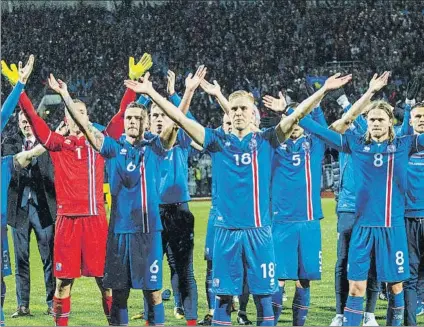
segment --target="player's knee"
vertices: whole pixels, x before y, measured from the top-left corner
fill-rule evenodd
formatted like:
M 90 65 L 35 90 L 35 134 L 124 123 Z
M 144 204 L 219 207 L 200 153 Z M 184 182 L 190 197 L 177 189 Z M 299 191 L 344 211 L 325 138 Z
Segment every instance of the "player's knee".
M 226 305 L 231 307 L 233 299 L 233 297 L 229 295 L 217 295 L 216 298 L 218 301 L 218 305 L 222 307 L 222 306 Z
M 397 282 L 399 283 L 390 283 L 389 286 L 389 290 L 391 293 L 396 295 L 397 294 L 401 293 L 403 289 L 403 283 L 401 282 Z
M 72 284 L 73 284 L 73 279 L 63 279 L 57 278 L 56 281 L 56 289 L 55 296 L 58 298 L 65 298 L 70 296 Z
M 143 291 L 144 293 L 144 295 L 149 305 L 154 306 L 160 304 L 162 301 L 161 292 L 158 290 L 154 291 Z
M 356 297 L 360 297 L 365 295 L 366 289 L 367 284 L 366 281 L 350 281 L 349 286 L 349 295 L 352 296 Z
M 309 288 L 310 286 L 310 281 L 305 279 L 300 279 L 302 280 L 297 280 L 296 283 L 296 287 L 299 288 Z
M 284 287 L 285 285 L 285 281 L 283 280 L 278 280 L 278 283 L 279 287 Z
M 126 308 L 127 306 L 127 302 L 129 297 L 130 291 L 129 289 L 124 289 L 116 290 L 116 288 L 113 292 L 113 306 L 119 308 Z

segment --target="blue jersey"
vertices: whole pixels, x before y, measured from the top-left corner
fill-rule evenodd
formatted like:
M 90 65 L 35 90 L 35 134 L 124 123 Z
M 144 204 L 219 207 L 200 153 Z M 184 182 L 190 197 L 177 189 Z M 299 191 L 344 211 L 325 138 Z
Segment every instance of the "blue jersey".
M 219 195 L 216 199 L 217 206 L 220 214 L 216 219 L 215 226 L 230 229 L 256 228 L 270 225 L 270 206 L 271 166 L 275 151 L 279 144 L 274 127 L 263 132 L 250 133 L 241 140 L 233 134 L 224 134 L 213 129 L 205 128 L 205 139 L 203 147 L 211 153 L 212 161 L 216 178 L 216 194 Z
M 325 148 L 324 142 L 314 136 L 301 136 L 296 140 L 289 139 L 277 149 L 273 164 L 272 191 L 272 204 L 273 220 L 277 222 L 296 221 L 309 221 L 323 218 L 320 193 L 321 189 L 322 161 L 324 156 Z
M 134 146 L 125 140 L 125 134 L 117 141 L 109 137 L 105 137 L 100 153 L 108 160 L 109 180 L 112 198 L 112 203 L 110 223 L 110 229 L 115 233 L 133 233 L 140 232 L 149 233 L 162 230 L 159 209 L 159 183 L 158 179 L 159 163 L 156 156 L 152 155 L 153 151 L 157 154 L 164 154 L 165 151 L 162 146 L 158 136 L 152 138 L 148 141 L 144 140 L 138 145 Z
M 188 187 L 188 159 L 191 141 L 191 139 L 181 128 L 178 132 L 176 143 L 170 150 L 166 152 L 166 156 L 161 162 L 160 170 L 161 174 L 160 189 L 161 203 L 165 204 L 169 204 L 181 202 L 186 202 L 190 200 L 190 197 Z
M 408 182 L 406 194 L 406 208 L 405 217 L 417 217 L 424 218 L 424 151 L 419 152 L 411 155 L 409 159 L 408 170 Z
M 23 90 L 26 84 L 22 84 L 19 80 L 18 82 L 15 86 L 12 91 L 6 99 L 2 106 L 1 111 L 1 132 L 2 132 L 13 112 L 18 103 L 20 96 L 20 95 Z
M 424 135 L 414 135 L 395 138 L 391 144 L 387 141 L 379 143 L 372 141 L 368 143 L 364 136 L 348 135 L 341 135 L 333 131 L 324 128 L 310 120 L 300 125 L 306 129 L 322 138 L 332 146 L 341 150 L 352 154 L 352 162 L 355 170 L 356 200 L 355 210 L 359 226 L 378 227 L 404 226 L 405 196 L 407 185 L 407 171 L 409 155 L 424 150 Z
M 7 222 L 7 201 L 9 185 L 11 180 L 14 169 L 14 160 L 12 155 L 1 157 L 1 226 L 6 228 Z
M 217 208 L 217 200 L 218 194 L 216 188 L 216 181 L 218 176 L 216 175 L 218 174 L 215 169 L 215 165 L 212 164 L 212 176 L 211 195 L 211 204 L 212 208 Z M 221 126 L 215 129 L 215 131 L 219 133 L 223 136 L 225 135 L 225 133 Z
M 356 199 L 355 194 L 356 190 L 354 177 L 355 173 L 351 155 L 350 153 L 339 152 L 339 157 L 340 180 L 339 185 L 339 194 L 336 208 L 337 212 L 355 212 L 355 207 Z M 367 123 L 363 116 L 359 115 L 350 127 L 345 133 L 345 135 L 361 135 L 365 134 L 367 127 Z M 350 104 L 344 108 L 344 112 L 347 112 L 353 106 Z

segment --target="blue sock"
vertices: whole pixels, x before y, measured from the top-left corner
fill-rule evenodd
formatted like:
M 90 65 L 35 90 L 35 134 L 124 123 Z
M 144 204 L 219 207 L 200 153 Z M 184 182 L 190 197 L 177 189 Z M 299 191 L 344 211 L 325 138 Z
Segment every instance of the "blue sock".
M 152 307 L 151 312 L 152 312 L 151 316 L 149 313 L 149 320 L 148 322 L 150 326 L 164 326 L 165 320 L 165 312 L 163 303 L 162 302 L 158 304 L 153 306 Z
M 111 325 L 120 326 L 124 326 L 128 325 L 128 314 L 127 301 L 129 296 L 130 290 L 128 289 L 123 290 L 119 290 L 113 289 L 112 292 L 113 295 L 112 300 L 112 305 L 110 315 L 110 321 Z
M 394 294 L 390 292 L 389 294 L 387 314 L 387 326 L 401 326 L 404 316 L 404 293 L 402 290 L 402 292 L 398 294 Z
M 257 311 L 257 326 L 274 326 L 274 315 L 272 305 L 272 295 L 255 295 L 253 296 Z
M 300 288 L 296 287 L 295 295 L 293 301 L 292 307 L 293 311 L 293 325 L 296 326 L 304 326 L 307 316 L 309 308 L 310 302 L 310 289 L 309 287 L 305 288 Z
M 213 310 L 214 309 L 215 299 L 215 294 L 213 293 L 212 284 L 212 261 L 208 260 L 207 263 L 206 278 L 205 285 L 207 298 L 208 308 L 209 310 Z
M 343 327 L 344 326 L 359 326 L 361 323 L 363 316 L 363 306 L 364 298 L 362 297 L 358 297 L 350 296 L 349 294 L 344 311 Z
M 215 326 L 231 326 L 231 314 L 232 300 L 232 296 L 216 296 L 215 299 L 215 308 L 213 316 L 212 325 Z
M 3 310 L 5 298 L 6 292 L 6 285 L 2 277 L 1 282 L 1 317 L 0 326 L 5 326 L 5 321 L 4 312 Z
M 279 318 L 283 308 L 283 300 L 284 286 L 280 287 L 279 285 L 277 292 L 275 292 L 272 296 L 272 304 L 274 315 L 274 325 L 276 326 L 278 322 Z

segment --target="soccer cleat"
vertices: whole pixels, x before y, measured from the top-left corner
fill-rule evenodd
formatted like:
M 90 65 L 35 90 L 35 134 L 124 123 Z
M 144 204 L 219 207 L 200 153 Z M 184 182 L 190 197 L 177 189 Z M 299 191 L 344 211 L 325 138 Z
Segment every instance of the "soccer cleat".
M 379 326 L 375 318 L 375 315 L 370 313 L 366 313 L 368 314 L 364 314 L 363 325 L 364 326 Z
M 184 318 L 185 313 L 184 312 L 183 308 L 179 307 L 175 307 L 174 310 L 174 317 L 179 320 Z
M 337 315 L 333 318 L 331 323 L 330 326 L 343 326 L 343 315 L 339 314 L 335 314 Z
M 23 306 L 21 306 L 17 308 L 16 312 L 14 312 L 11 316 L 12 318 L 16 318 L 26 316 L 32 317 L 33 315 L 31 314 L 29 309 Z
M 237 321 L 239 325 L 253 325 L 252 321 L 249 320 L 246 314 L 246 313 L 238 311 L 237 317 Z
M 141 312 L 131 317 L 131 320 L 137 320 L 141 319 L 144 320 L 144 312 Z
M 46 315 L 53 316 L 53 311 L 52 307 L 48 307 L 46 311 L 43 313 Z
M 417 303 L 416 316 L 418 316 L 423 315 L 424 313 L 424 302 L 419 302 Z
M 206 314 L 204 318 L 202 320 L 198 321 L 198 325 L 207 326 L 211 326 L 212 324 L 212 320 L 213 316 L 209 314 Z

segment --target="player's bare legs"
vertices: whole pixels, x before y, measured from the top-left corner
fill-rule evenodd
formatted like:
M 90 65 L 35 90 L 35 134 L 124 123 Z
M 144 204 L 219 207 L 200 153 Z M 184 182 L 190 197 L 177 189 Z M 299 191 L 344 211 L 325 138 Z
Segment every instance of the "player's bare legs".
M 165 315 L 164 311 L 164 307 L 162 301 L 161 291 L 159 290 L 149 291 L 151 290 L 143 290 L 143 294 L 145 299 L 147 303 L 148 308 L 145 308 L 145 314 L 146 324 L 151 325 L 164 325 Z

